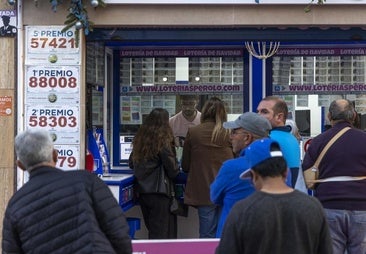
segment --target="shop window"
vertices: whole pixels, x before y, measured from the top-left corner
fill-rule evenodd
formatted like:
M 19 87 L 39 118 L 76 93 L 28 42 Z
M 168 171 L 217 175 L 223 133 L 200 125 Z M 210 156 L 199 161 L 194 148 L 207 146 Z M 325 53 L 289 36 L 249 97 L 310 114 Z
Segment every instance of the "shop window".
M 193 90 L 188 93 L 203 95 L 211 94 L 221 98 L 228 104 L 228 114 L 238 114 L 243 112 L 243 94 L 242 90 L 243 82 L 243 59 L 239 57 L 198 57 L 196 58 L 189 58 L 188 62 L 186 80 L 177 80 L 176 58 L 121 58 L 120 65 L 120 85 L 122 90 L 122 94 L 120 99 L 122 107 L 121 114 L 121 123 L 126 124 L 141 124 L 144 115 L 148 114 L 153 107 L 162 107 L 167 109 L 171 115 L 177 114 L 176 101 L 176 95 L 183 93 L 187 92 L 184 88 L 190 87 Z M 135 88 L 134 92 L 123 93 L 123 89 L 129 89 L 128 87 Z M 176 88 L 177 84 L 183 85 Z M 174 89 L 169 89 L 169 86 L 174 87 Z
M 118 160 L 114 158 L 114 167 L 117 161 L 120 166 L 126 165 L 126 146 L 126 136 L 130 142 L 138 128 L 153 108 L 159 107 L 167 109 L 171 117 L 180 111 L 179 95 L 186 94 L 194 94 L 199 96 L 200 103 L 197 107 L 200 111 L 204 103 L 209 97 L 214 96 L 221 98 L 226 104 L 229 117 L 235 115 L 243 113 L 244 98 L 243 94 L 244 78 L 244 61 L 243 56 L 237 57 L 220 57 L 214 56 L 212 57 L 121 57 L 119 68 L 119 126 L 119 136 L 115 136 L 114 140 L 115 144 L 118 138 L 123 141 L 120 146 L 114 145 L 114 156 L 119 156 Z M 122 153 L 117 151 L 125 151 Z
M 363 119 L 366 112 L 366 96 L 364 95 L 366 87 L 366 56 L 362 55 L 299 56 L 296 55 L 292 56 L 274 56 L 272 62 L 272 77 L 273 93 L 278 95 L 286 100 L 293 118 L 302 125 L 304 117 L 300 112 L 307 112 L 310 108 L 311 114 L 305 119 L 312 119 L 310 131 L 304 131 L 305 135 L 315 136 L 324 130 L 324 126 L 329 124 L 326 114 L 330 104 L 334 99 L 344 98 L 348 99 L 354 103 L 356 111 L 360 114 L 360 118 Z M 366 129 L 365 125 L 361 124 L 361 129 Z M 335 49 L 334 52 L 347 52 Z

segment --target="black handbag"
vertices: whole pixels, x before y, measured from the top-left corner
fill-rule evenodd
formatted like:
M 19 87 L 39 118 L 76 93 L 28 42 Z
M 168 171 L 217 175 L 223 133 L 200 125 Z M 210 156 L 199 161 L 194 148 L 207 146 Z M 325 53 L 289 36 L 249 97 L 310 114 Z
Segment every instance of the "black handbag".
M 188 206 L 178 199 L 175 194 L 175 185 L 172 179 L 169 178 L 166 173 L 163 164 L 158 165 L 151 173 L 146 176 L 142 177 L 138 180 L 139 192 L 144 193 L 155 193 L 164 194 L 170 198 L 170 212 L 177 215 L 187 217 L 188 215 Z
M 157 187 L 157 191 L 155 192 L 165 194 L 169 196 L 171 196 L 172 188 L 171 184 L 171 180 L 167 177 L 163 164 L 160 164 L 158 171 Z
M 184 217 L 188 217 L 188 205 L 186 205 L 182 202 L 177 199 L 174 194 L 175 193 L 172 193 L 170 209 L 170 212 L 173 214 Z
M 159 179 L 158 184 L 159 182 L 159 188 L 158 186 L 159 193 L 168 193 L 170 197 L 171 202 L 170 205 L 170 212 L 173 214 L 186 217 L 188 216 L 188 206 L 186 205 L 177 198 L 175 194 L 175 185 L 172 179 L 171 179 L 166 175 L 165 170 L 163 165 L 160 166 Z
M 135 176 L 137 179 L 137 192 L 140 193 L 155 193 L 164 194 L 169 197 L 171 197 L 171 189 L 169 185 L 169 178 L 166 176 L 164 168 L 162 164 L 160 164 L 160 165 L 153 169 L 150 174 L 145 175 L 137 174 L 137 172 L 135 172 Z

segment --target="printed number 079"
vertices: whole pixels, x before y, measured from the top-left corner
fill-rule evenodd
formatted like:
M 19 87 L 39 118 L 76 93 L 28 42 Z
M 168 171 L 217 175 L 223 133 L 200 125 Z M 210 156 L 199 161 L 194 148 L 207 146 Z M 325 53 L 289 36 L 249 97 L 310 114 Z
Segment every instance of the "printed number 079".
M 69 168 L 72 168 L 76 166 L 76 158 L 74 157 L 58 156 L 58 162 L 60 167 L 64 167 L 66 163 Z

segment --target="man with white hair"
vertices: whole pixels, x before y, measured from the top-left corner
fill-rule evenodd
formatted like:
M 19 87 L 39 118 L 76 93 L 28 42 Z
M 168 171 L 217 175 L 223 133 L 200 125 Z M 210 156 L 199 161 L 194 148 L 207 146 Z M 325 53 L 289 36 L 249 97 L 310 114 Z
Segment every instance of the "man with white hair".
M 17 157 L 17 166 L 29 173 L 29 181 L 20 188 L 9 201 L 4 216 L 2 237 L 2 253 L 83 253 L 87 254 L 98 253 L 107 253 L 132 254 L 131 240 L 129 236 L 129 228 L 122 210 L 106 184 L 96 175 L 83 170 L 69 171 L 64 171 L 55 167 L 58 154 L 54 147 L 50 134 L 46 131 L 38 129 L 29 129 L 24 132 L 18 134 L 15 139 L 15 150 Z

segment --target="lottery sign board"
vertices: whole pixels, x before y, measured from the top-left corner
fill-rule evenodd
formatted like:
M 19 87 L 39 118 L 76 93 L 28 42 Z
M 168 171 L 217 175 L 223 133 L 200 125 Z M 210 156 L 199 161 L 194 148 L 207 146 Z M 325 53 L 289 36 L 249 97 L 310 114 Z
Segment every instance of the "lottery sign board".
M 26 126 L 32 128 L 43 128 L 48 130 L 66 132 L 79 132 L 79 107 L 77 106 L 71 107 L 67 105 L 33 105 L 27 107 L 26 114 Z
M 75 35 L 76 30 L 73 28 L 63 32 L 62 29 L 64 27 L 56 26 L 28 26 L 26 29 L 26 43 L 27 47 L 26 52 L 26 64 L 32 64 L 49 62 L 49 63 L 57 65 L 62 64 L 76 65 L 80 64 L 80 50 L 77 46 Z
M 79 169 L 81 160 L 80 154 L 81 150 L 80 146 L 81 140 L 80 112 L 81 68 L 81 51 L 77 44 L 75 34 L 77 31 L 73 28 L 63 32 L 63 26 L 27 26 L 25 30 L 25 54 L 24 87 L 25 97 L 24 120 L 25 128 L 40 128 L 48 131 L 54 141 L 55 147 L 58 151 L 58 160 L 56 166 L 65 170 Z
M 78 145 L 55 145 L 54 148 L 57 149 L 58 153 L 58 158 L 57 162 L 56 167 L 61 168 L 65 170 L 76 170 L 80 168 L 79 153 L 80 153 Z
M 49 67 L 43 66 L 27 66 L 26 69 L 25 83 L 28 92 L 36 93 L 40 93 L 47 92 L 51 91 L 59 93 L 79 93 L 79 85 L 80 67 L 78 66 Z

